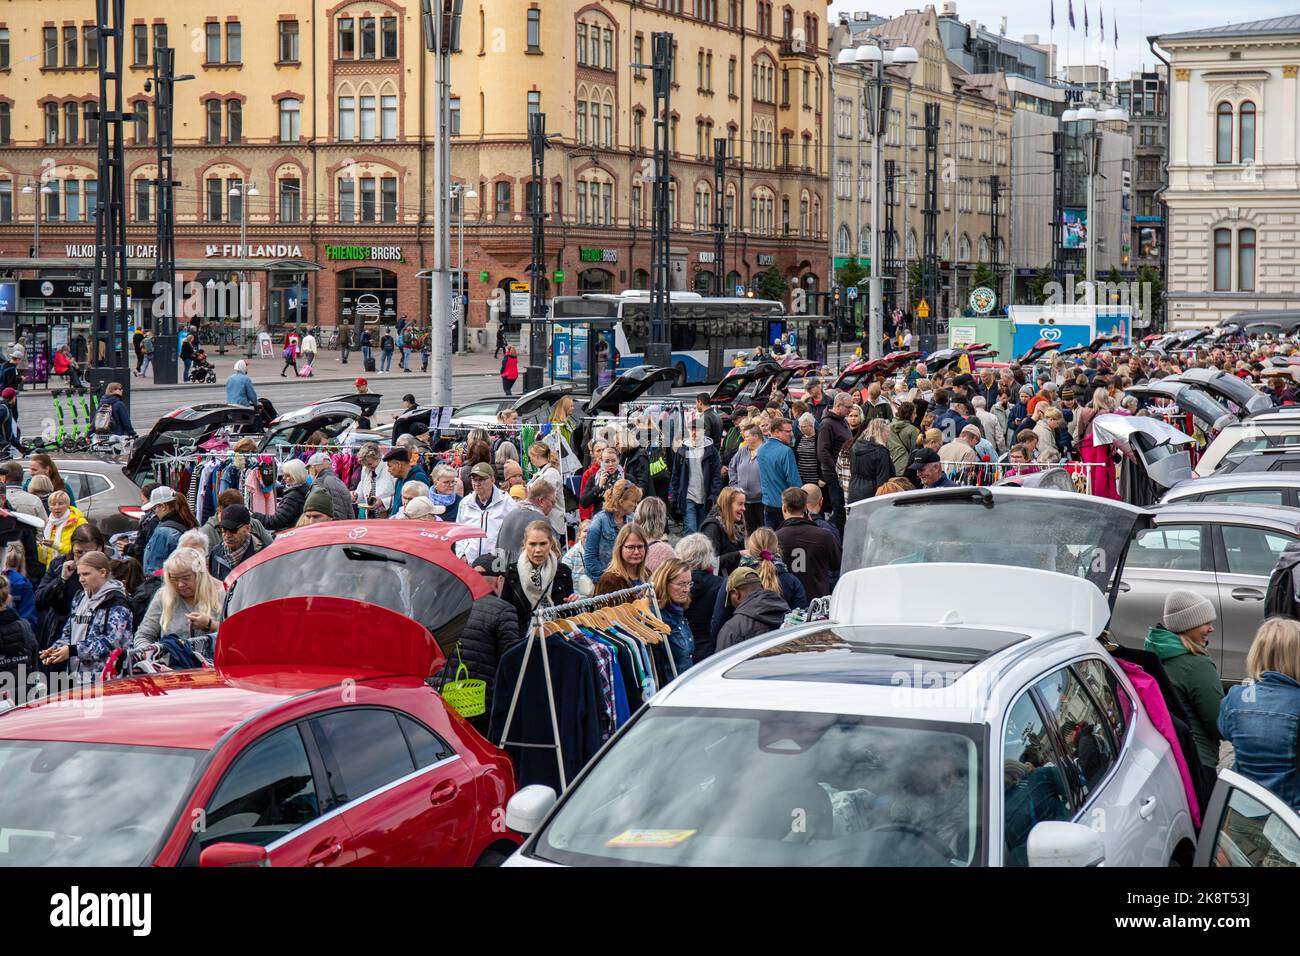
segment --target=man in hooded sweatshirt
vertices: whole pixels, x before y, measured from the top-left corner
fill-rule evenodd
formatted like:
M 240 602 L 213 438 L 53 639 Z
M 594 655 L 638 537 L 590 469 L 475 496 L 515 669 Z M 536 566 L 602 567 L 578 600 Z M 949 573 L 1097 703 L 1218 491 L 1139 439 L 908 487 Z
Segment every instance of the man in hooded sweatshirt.
M 765 589 L 762 585 L 757 570 L 751 567 L 740 567 L 731 574 L 726 582 L 727 598 L 735 608 L 734 614 L 719 631 L 716 648 L 719 652 L 751 638 L 758 637 L 780 628 L 790 608 L 779 593 Z
M 1211 602 L 1190 590 L 1174 589 L 1166 596 L 1161 624 L 1151 628 L 1143 648 L 1158 655 L 1187 716 L 1201 763 L 1204 767 L 1212 768 L 1218 765 L 1220 736 L 1218 721 L 1223 692 L 1220 676 L 1208 649 L 1209 635 L 1214 632 L 1215 610 Z
M 695 533 L 709 513 L 721 490 L 721 462 L 718 448 L 711 438 L 703 433 L 698 419 L 689 426 L 689 437 L 679 446 L 670 486 L 670 498 L 683 517 L 683 536 Z

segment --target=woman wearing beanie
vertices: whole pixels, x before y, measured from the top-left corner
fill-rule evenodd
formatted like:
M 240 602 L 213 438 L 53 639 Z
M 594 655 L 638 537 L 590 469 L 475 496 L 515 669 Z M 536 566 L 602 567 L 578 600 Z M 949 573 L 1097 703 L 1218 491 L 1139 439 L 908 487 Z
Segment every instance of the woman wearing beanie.
M 1165 599 L 1162 624 L 1151 628 L 1144 644 L 1145 650 L 1155 653 L 1160 659 L 1187 715 L 1202 766 L 1211 770 L 1218 765 L 1220 736 L 1217 723 L 1223 694 L 1220 676 L 1207 650 L 1209 635 L 1214 631 L 1215 609 L 1209 601 L 1189 590 L 1175 589 Z

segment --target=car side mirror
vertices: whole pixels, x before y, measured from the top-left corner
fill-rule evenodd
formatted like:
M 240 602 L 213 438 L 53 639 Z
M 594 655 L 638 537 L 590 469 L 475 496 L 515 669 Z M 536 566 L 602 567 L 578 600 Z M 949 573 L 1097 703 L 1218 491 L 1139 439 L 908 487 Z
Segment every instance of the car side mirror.
M 1027 847 L 1028 862 L 1031 867 L 1089 867 L 1103 865 L 1105 858 L 1105 846 L 1100 834 L 1088 826 L 1072 822 L 1052 821 L 1043 821 L 1034 826 L 1029 835 Z
M 200 852 L 199 867 L 270 867 L 270 862 L 266 848 L 261 846 L 231 842 L 222 842 L 208 846 Z
M 557 802 L 557 794 L 553 788 L 543 785 L 529 785 L 516 792 L 507 803 L 505 821 L 508 828 L 525 835 L 534 833 L 540 826 L 542 821 Z

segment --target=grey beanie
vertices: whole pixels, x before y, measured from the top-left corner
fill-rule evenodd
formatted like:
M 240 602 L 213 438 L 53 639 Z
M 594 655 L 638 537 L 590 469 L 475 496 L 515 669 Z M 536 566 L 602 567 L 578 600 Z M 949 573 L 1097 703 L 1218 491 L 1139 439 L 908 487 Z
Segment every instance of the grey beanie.
M 1216 613 L 1212 603 L 1194 592 L 1182 589 L 1174 589 L 1165 598 L 1162 622 L 1169 631 L 1180 634 L 1216 620 Z

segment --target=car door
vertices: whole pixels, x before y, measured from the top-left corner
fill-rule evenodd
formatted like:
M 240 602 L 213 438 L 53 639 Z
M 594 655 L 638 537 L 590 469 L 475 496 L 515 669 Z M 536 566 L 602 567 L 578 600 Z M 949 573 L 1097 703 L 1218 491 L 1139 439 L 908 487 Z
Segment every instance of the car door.
M 303 735 L 304 724 L 296 723 L 273 730 L 246 746 L 230 765 L 195 823 L 196 832 L 183 859 L 184 865 L 197 865 L 203 848 L 227 841 L 265 846 L 272 866 L 341 866 L 355 861 L 355 852 L 347 846 L 350 837 L 345 820 L 334 809 L 333 801 L 325 788 L 315 744 Z
M 354 852 L 357 864 L 375 866 L 430 866 L 465 865 L 475 827 L 476 797 L 472 771 L 448 743 L 407 715 L 378 707 L 351 707 L 314 717 L 311 724 L 324 761 L 333 796 L 337 800 L 350 832 L 348 848 Z
M 1239 681 L 1245 677 L 1245 658 L 1256 632 L 1264 617 L 1264 604 L 1270 574 L 1285 546 L 1297 538 L 1282 532 L 1253 526 L 1222 523 L 1215 527 L 1218 574 L 1217 579 L 1219 614 L 1217 649 L 1220 674 L 1224 679 Z
M 1165 597 L 1171 588 L 1182 588 L 1193 591 L 1210 601 L 1219 610 L 1219 592 L 1214 570 L 1213 551 L 1208 527 L 1200 522 L 1159 522 L 1156 527 L 1138 531 L 1129 547 L 1111 625 L 1112 632 L 1132 645 L 1141 646 L 1150 627 L 1159 623 L 1162 617 Z
M 1196 867 L 1295 867 L 1300 865 L 1300 817 L 1285 803 L 1265 788 L 1233 771 L 1225 770 L 1220 772 L 1207 809 L 1194 861 Z

